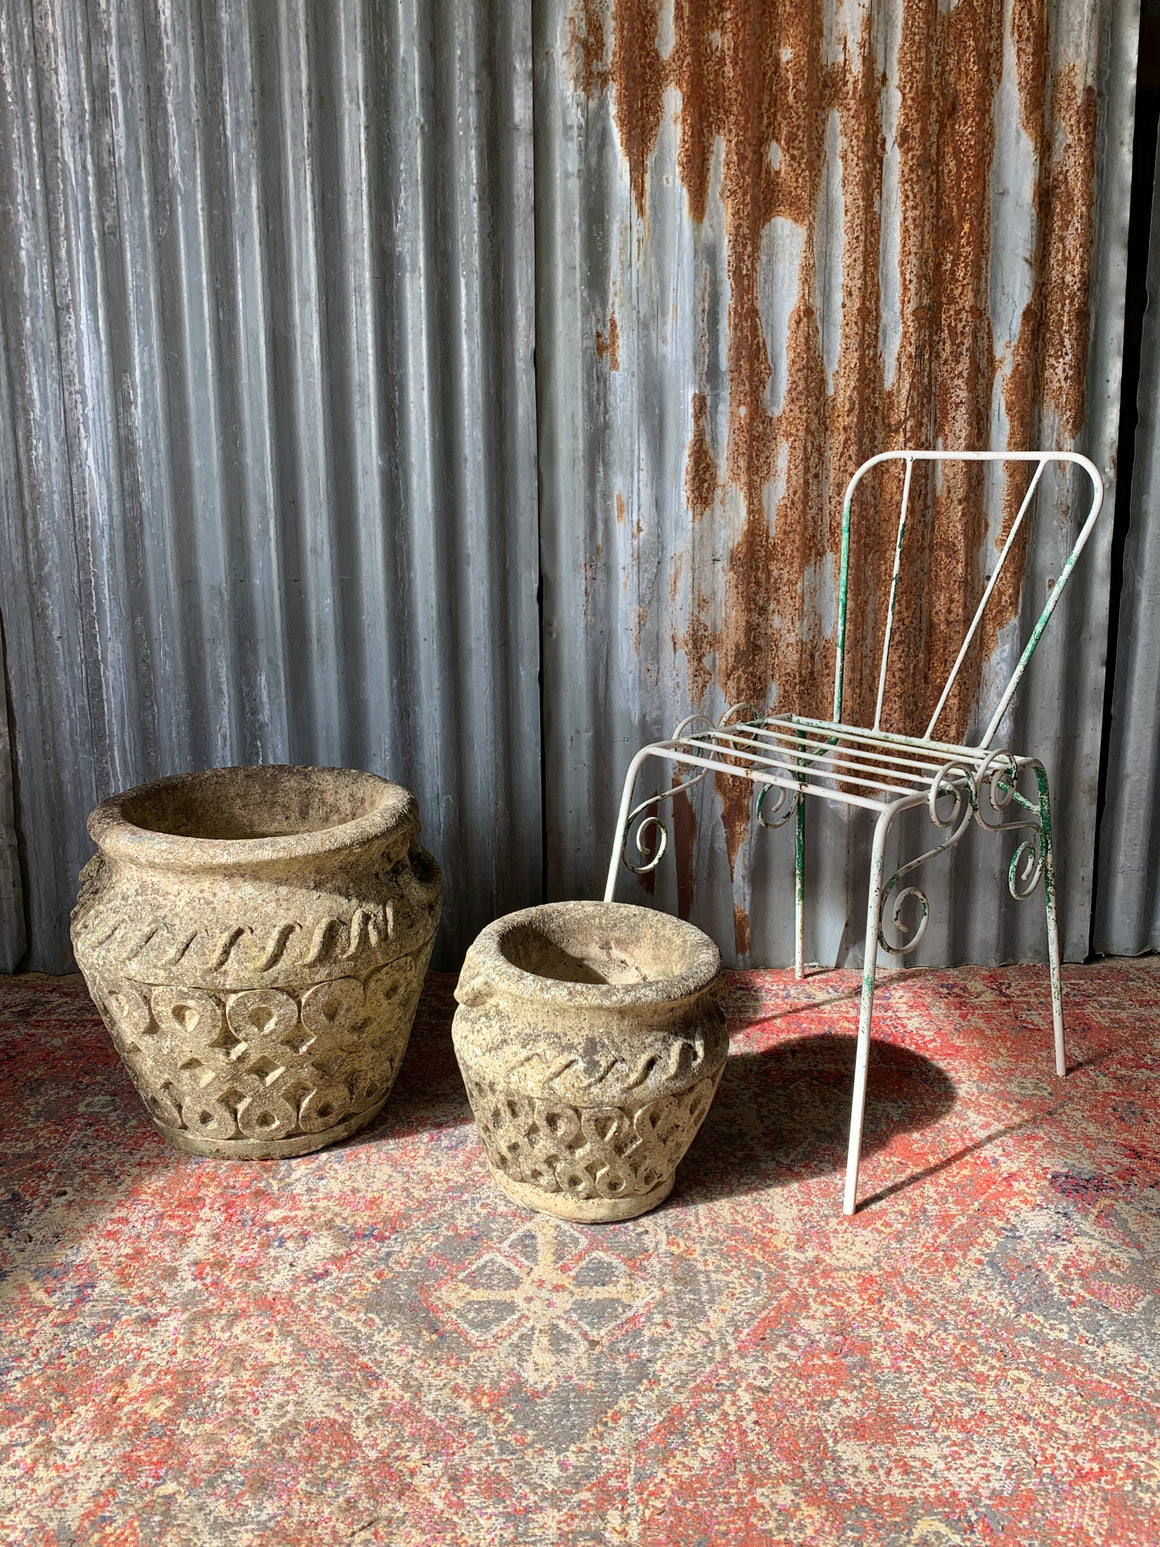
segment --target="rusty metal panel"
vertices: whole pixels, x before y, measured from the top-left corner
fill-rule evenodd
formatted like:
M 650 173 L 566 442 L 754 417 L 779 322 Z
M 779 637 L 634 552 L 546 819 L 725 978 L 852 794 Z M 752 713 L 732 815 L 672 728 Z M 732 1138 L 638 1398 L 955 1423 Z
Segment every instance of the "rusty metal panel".
M 695 709 L 717 715 L 730 704 L 825 714 L 832 673 L 840 493 L 854 468 L 873 452 L 903 446 L 1078 449 L 1093 457 L 1111 490 L 1117 414 L 1138 7 L 1100 0 L 817 3 L 597 0 L 560 9 L 542 0 L 537 9 L 537 267 L 549 895 L 599 895 L 622 775 L 634 750 Z M 1004 744 L 1043 756 L 1054 782 L 1064 953 L 1081 958 L 1088 948 L 1107 608 L 1109 520 L 1097 532 L 1003 730 Z M 725 780 L 674 802 L 675 858 L 655 875 L 655 900 L 701 922 L 738 961 L 792 960 L 793 844 L 755 829 L 748 786 Z M 900 731 L 947 669 L 985 579 L 1014 491 L 994 510 L 960 506 L 953 488 L 936 491 L 931 544 L 899 611 L 916 628 L 918 674 L 892 694 Z M 933 915 L 919 959 L 987 961 L 1045 955 L 1043 909 L 1006 896 L 1007 851 L 983 833 L 967 846 L 931 880 Z M 807 951 L 817 960 L 845 963 L 860 952 L 867 833 L 839 816 L 811 825 Z M 1065 488 L 1019 560 L 955 714 L 965 729 L 1011 651 L 1014 632 L 1040 609 L 1084 513 Z M 856 560 L 869 581 L 889 577 L 894 530 L 870 522 Z M 854 666 L 853 695 L 873 701 L 872 675 Z
M 1148 304 L 1143 323 L 1130 526 L 1126 536 L 1107 770 L 1107 799 L 1102 823 L 1094 941 L 1097 951 L 1124 955 L 1160 949 L 1160 196 L 1154 183 L 1147 275 Z
M 445 963 L 495 914 L 541 895 L 533 273 L 531 22 L 519 0 L 346 0 L 233 5 L 224 0 L 0 0 L 0 419 L 3 423 L 0 606 L 6 636 L 31 937 L 25 965 L 56 971 L 68 963 L 67 918 L 88 845 L 84 814 L 113 789 L 184 767 L 283 760 L 358 765 L 400 780 L 417 792 L 427 843 L 446 866 Z

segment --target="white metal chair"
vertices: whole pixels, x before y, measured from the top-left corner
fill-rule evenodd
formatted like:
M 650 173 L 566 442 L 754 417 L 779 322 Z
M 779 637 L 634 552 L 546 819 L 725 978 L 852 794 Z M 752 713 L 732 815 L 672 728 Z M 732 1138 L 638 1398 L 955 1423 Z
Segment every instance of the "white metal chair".
M 803 975 L 805 796 L 877 812 L 871 855 L 863 976 L 843 1212 L 855 1210 L 878 948 L 900 956 L 913 950 L 922 939 L 930 909 L 920 888 L 899 885 L 917 867 L 956 844 L 973 819 L 988 830 L 1031 829 L 1015 850 L 1008 872 L 1009 889 L 1016 899 L 1029 897 L 1043 877 L 1046 906 L 1056 1073 L 1066 1075 L 1052 833 L 1047 776 L 1042 762 L 992 745 L 1026 668 L 1100 512 L 1104 490 L 1098 469 L 1082 455 L 1058 452 L 948 452 L 915 450 L 882 453 L 861 464 L 848 485 L 843 502 L 833 714 L 829 721 L 788 713 L 762 716 L 747 705 L 734 706 L 717 722 L 698 714 L 681 721 L 670 740 L 644 746 L 629 765 L 621 801 L 605 895 L 613 901 L 620 860 L 639 875 L 655 868 L 664 854 L 668 835 L 658 813 L 661 803 L 713 772 L 744 777 L 760 787 L 756 815 L 763 826 L 778 827 L 796 815 L 795 967 Z M 916 462 L 1036 463 L 1024 496 L 924 735 L 915 737 L 883 731 L 881 725 L 913 473 Z M 1091 480 L 1092 498 L 1086 519 L 980 740 L 974 746 L 938 740 L 934 735 L 1004 567 L 1027 516 L 1046 466 L 1071 463 Z M 867 471 L 888 461 L 903 461 L 905 469 L 873 724 L 867 727 L 842 720 L 852 497 Z M 925 806 L 933 823 L 948 836 L 934 847 L 904 863 L 883 883 L 889 829 L 903 812 Z M 650 757 L 693 771 L 690 777 L 632 807 L 637 772 Z M 892 944 L 883 933 L 882 912 L 893 895 L 893 928 L 909 934 L 901 912 L 908 898 L 920 909 L 917 926 L 906 943 Z M 625 848 L 632 823 L 642 864 L 631 863 Z M 1023 775 L 1034 779 L 1034 793 L 1026 796 L 1017 788 Z M 765 809 L 770 788 L 779 791 L 774 808 Z

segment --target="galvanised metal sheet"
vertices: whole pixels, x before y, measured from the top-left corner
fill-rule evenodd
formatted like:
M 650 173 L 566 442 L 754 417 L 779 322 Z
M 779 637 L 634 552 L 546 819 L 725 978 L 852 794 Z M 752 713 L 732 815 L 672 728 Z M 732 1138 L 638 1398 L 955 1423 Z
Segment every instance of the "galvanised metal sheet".
M 1108 759 L 1106 804 L 1102 824 L 1094 942 L 1097 949 L 1112 955 L 1160 949 L 1160 194 L 1154 187 L 1147 278 L 1148 302 L 1143 324 L 1130 527 L 1126 537 Z
M 550 895 L 600 895 L 621 781 L 633 751 L 694 709 L 716 714 L 735 702 L 825 714 L 833 675 L 836 565 L 842 488 L 863 457 L 895 446 L 1078 449 L 1093 457 L 1111 486 L 1117 417 L 1138 7 L 1109 0 L 991 0 L 786 3 L 782 0 L 592 0 L 564 8 L 539 0 L 536 37 L 537 351 L 544 584 L 545 757 Z M 999 739 L 1016 752 L 1042 754 L 1053 780 L 1065 954 L 1087 954 L 1107 618 L 1109 514 L 1065 596 Z M 692 915 L 741 961 L 792 960 L 793 838 L 756 827 L 750 785 L 723 779 L 675 802 L 673 854 L 650 881 L 656 902 Z M 989 570 L 1013 490 L 975 511 L 939 496 L 929 543 L 912 566 L 905 614 L 916 628 L 909 682 L 890 689 L 897 731 L 945 674 Z M 1005 873 L 1017 840 L 977 832 L 924 878 L 934 910 L 919 959 L 984 961 L 1045 955 L 1043 905 L 1009 898 Z M 856 820 L 811 812 L 806 953 L 823 962 L 857 959 L 863 934 L 869 830 Z M 1011 659 L 1012 635 L 1040 610 L 1085 509 L 1065 488 L 1046 505 L 952 714 L 965 733 Z M 864 527 L 856 562 L 867 582 L 889 578 L 894 521 Z M 854 674 L 853 698 L 873 706 L 872 649 L 881 632 L 880 610 Z M 619 896 L 639 899 L 643 886 L 626 873 Z
M 399 780 L 417 792 L 426 842 L 445 866 L 445 963 L 497 912 L 539 898 L 541 881 L 530 14 L 520 0 L 343 0 L 256 5 L 210 0 L 0 0 L 0 422 L 3 426 L 0 593 L 16 736 L 16 825 L 24 845 L 30 966 L 55 971 L 68 964 L 67 918 L 88 845 L 84 815 L 111 791 L 177 769 L 262 760 L 360 765 Z

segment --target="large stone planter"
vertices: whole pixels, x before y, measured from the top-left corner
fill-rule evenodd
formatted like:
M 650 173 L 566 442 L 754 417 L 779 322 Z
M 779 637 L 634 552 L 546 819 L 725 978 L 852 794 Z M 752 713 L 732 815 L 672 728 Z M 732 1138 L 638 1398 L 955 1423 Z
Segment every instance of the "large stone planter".
M 507 915 L 485 929 L 468 952 L 456 991 L 453 1043 L 494 1178 L 514 1202 L 568 1219 L 589 1222 L 629 1219 L 657 1206 L 671 1191 L 677 1166 L 709 1109 L 726 1059 L 729 1039 L 718 1003 L 722 959 L 712 941 L 693 926 L 653 910 L 621 904 L 574 901 L 550 904 Z
M 419 825 L 414 798 L 397 784 L 354 770 L 269 766 L 222 769 L 164 779 L 112 798 L 94 810 L 87 825 L 99 852 L 85 868 L 71 926 L 75 955 L 95 1002 L 155 1123 L 176 1145 L 195 1154 L 234 1158 L 268 1158 L 306 1153 L 346 1137 L 368 1123 L 387 1100 L 406 1046 L 440 915 L 442 873 L 416 841 Z

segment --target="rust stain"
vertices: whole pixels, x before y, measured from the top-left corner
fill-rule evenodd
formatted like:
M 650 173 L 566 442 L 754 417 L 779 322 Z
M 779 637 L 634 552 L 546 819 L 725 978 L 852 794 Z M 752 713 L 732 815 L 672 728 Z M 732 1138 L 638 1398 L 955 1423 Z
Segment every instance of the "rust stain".
M 632 624 L 631 637 L 634 653 L 639 657 L 641 653 L 641 637 L 643 629 L 650 615 L 650 608 L 645 604 L 638 604 Z
M 712 680 L 710 659 L 718 647 L 718 636 L 708 621 L 710 598 L 698 587 L 694 594 L 687 625 L 683 635 L 676 638 L 674 645 L 686 655 L 688 685 L 691 702 L 696 705 L 702 702 Z
M 697 391 L 692 397 L 693 432 L 688 451 L 685 479 L 685 492 L 686 502 L 694 518 L 699 518 L 711 511 L 718 485 L 718 468 L 710 448 L 706 431 L 708 411 L 706 395 Z
M 618 525 L 623 525 L 625 520 L 625 500 L 622 492 L 618 491 L 615 498 L 616 518 Z
M 902 333 L 895 386 L 886 404 L 896 443 L 974 448 L 987 446 L 995 355 L 989 318 L 990 174 L 995 142 L 994 101 L 1002 71 L 1004 32 L 1002 0 L 963 0 L 954 10 L 938 13 L 933 29 L 921 6 L 906 7 L 900 56 L 899 142 L 902 219 L 900 262 Z M 946 465 L 938 493 L 932 472 L 915 480 L 896 618 L 897 636 L 905 647 L 892 651 L 884 704 L 883 728 L 921 735 L 927 725 L 985 583 L 978 563 L 985 533 L 984 474 L 979 465 Z M 901 482 L 900 472 L 870 567 L 880 602 L 861 660 L 855 701 L 863 718 L 872 715 Z M 978 640 L 936 727 L 939 735 L 955 741 L 965 734 L 977 691 L 981 658 Z
M 609 70 L 606 61 L 606 37 L 604 23 L 604 5 L 601 0 L 582 0 L 581 7 L 569 16 L 570 45 L 569 52 L 575 64 L 574 83 L 577 91 L 590 98 L 602 91 L 609 80 Z
M 620 367 L 619 334 L 616 312 L 612 309 L 609 315 L 607 332 L 603 333 L 598 329 L 596 333 L 596 354 L 602 360 L 607 360 L 610 370 L 618 371 Z
M 754 788 L 748 779 L 724 774 L 715 774 L 715 786 L 722 803 L 722 817 L 731 875 L 735 875 L 737 856 L 749 829 L 751 802 Z
M 1070 441 L 1078 435 L 1085 418 L 1085 393 L 1090 321 L 1090 276 L 1093 230 L 1095 159 L 1097 135 L 1097 99 L 1094 86 L 1081 87 L 1075 64 L 1067 65 L 1057 78 L 1053 95 L 1054 118 L 1061 125 L 1063 150 L 1053 167 L 1050 180 L 1051 240 L 1043 278 L 1054 299 L 1046 314 L 1045 394 L 1060 415 L 1060 433 Z
M 672 799 L 675 866 L 676 874 L 678 916 L 684 920 L 690 919 L 694 896 L 694 851 L 697 821 L 694 804 L 686 790 L 678 788 Z M 675 788 L 681 784 L 680 771 L 674 771 L 673 784 Z
M 582 561 L 580 567 L 582 594 L 582 620 L 585 627 L 590 626 L 593 620 L 592 609 L 592 591 L 596 576 L 596 566 L 591 564 L 587 561 Z
M 614 14 L 613 46 L 610 76 L 615 90 L 615 114 L 621 145 L 629 165 L 630 182 L 638 214 L 644 219 L 647 163 L 655 144 L 662 117 L 667 70 L 658 52 L 659 4 L 654 0 L 618 0 Z
M 733 910 L 734 915 L 735 947 L 737 956 L 743 959 L 749 955 L 751 947 L 751 935 L 749 915 L 747 911 L 735 903 Z

